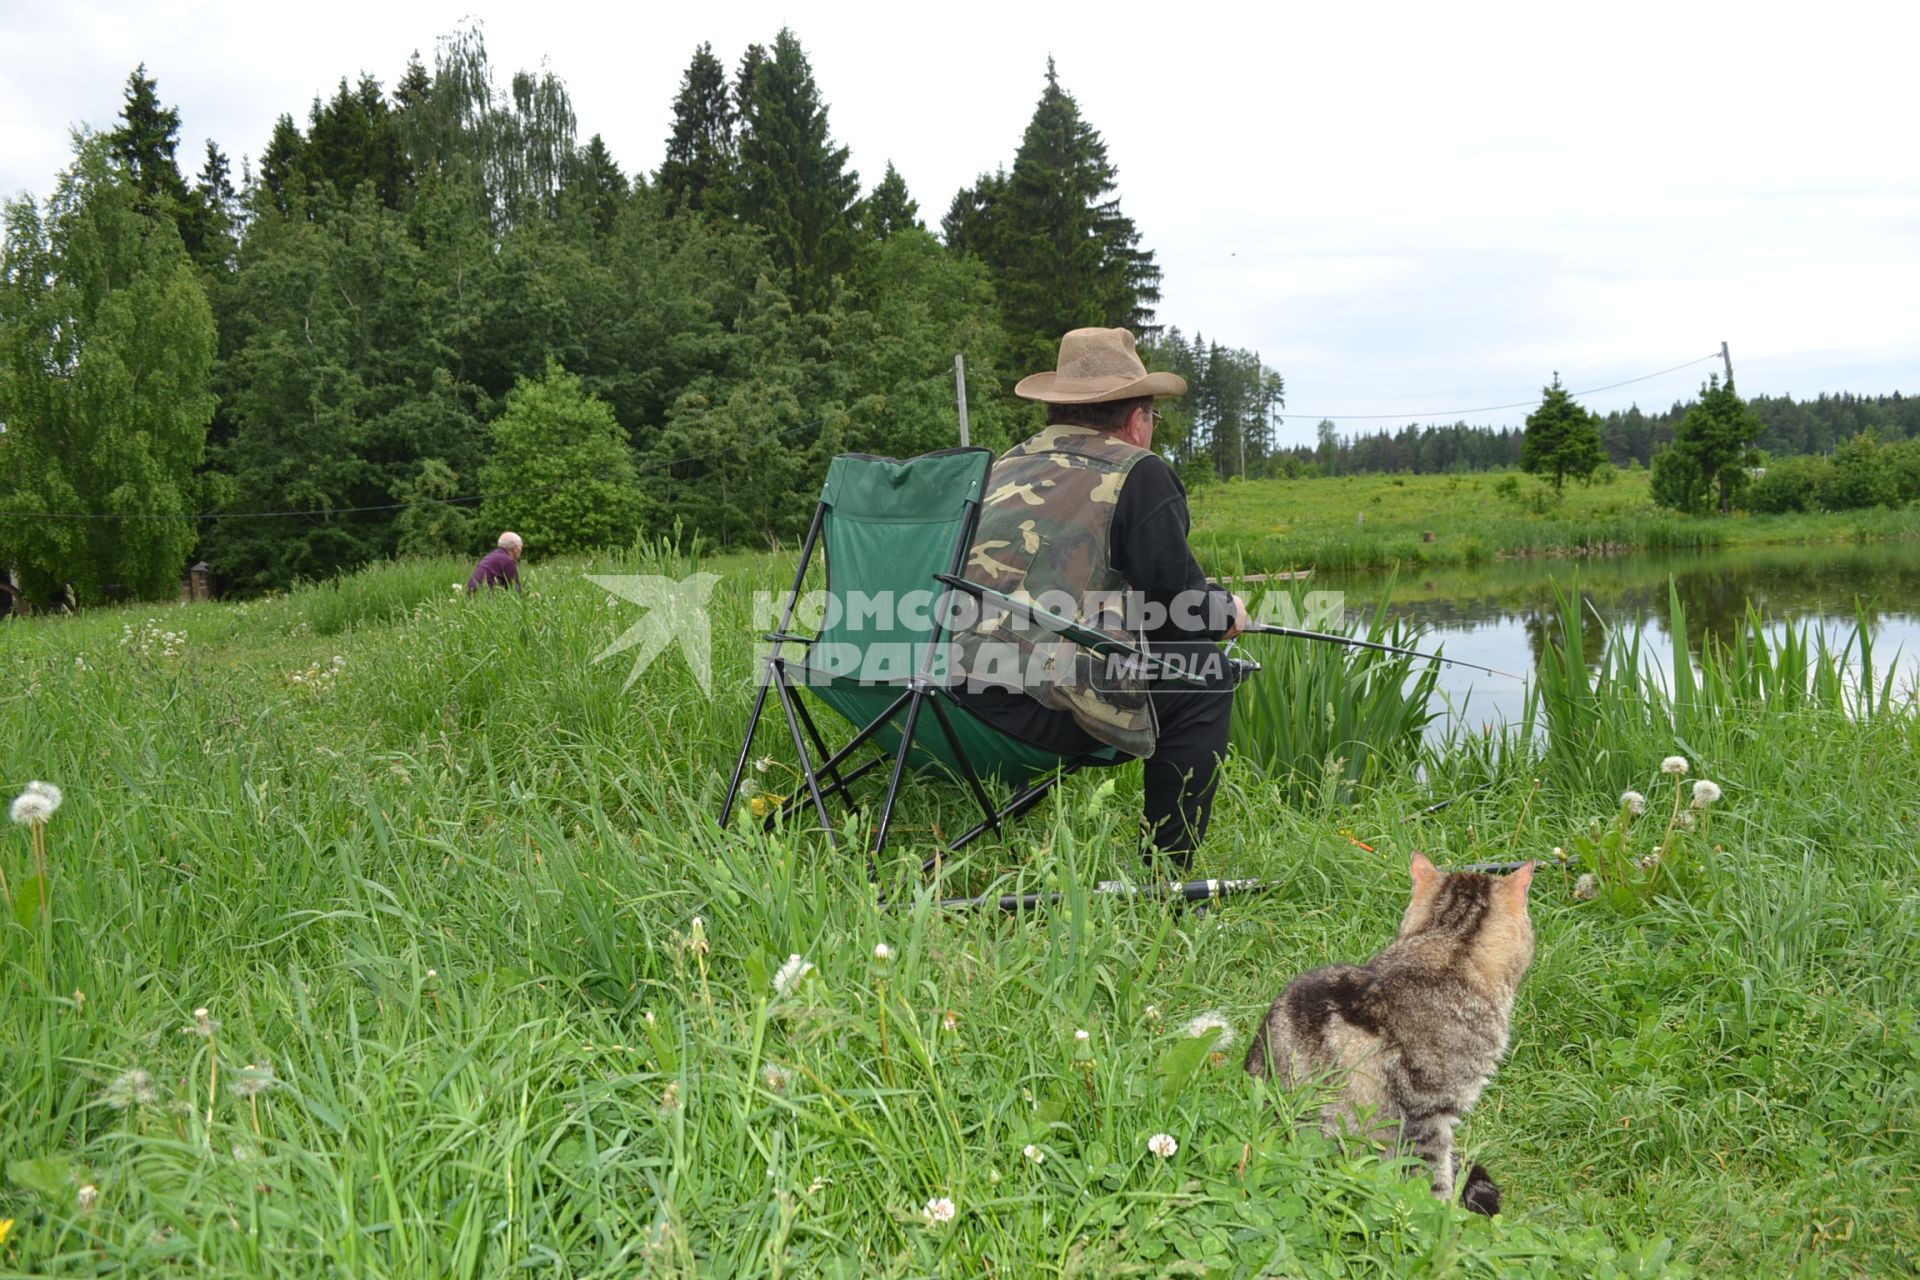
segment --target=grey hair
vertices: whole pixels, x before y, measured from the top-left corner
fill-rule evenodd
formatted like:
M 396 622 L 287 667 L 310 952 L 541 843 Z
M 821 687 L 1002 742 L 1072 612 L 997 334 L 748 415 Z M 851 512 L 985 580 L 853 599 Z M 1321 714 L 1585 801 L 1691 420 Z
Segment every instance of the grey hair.
M 516 532 L 506 531 L 500 534 L 496 544 L 500 549 L 515 550 L 522 548 L 523 540 Z

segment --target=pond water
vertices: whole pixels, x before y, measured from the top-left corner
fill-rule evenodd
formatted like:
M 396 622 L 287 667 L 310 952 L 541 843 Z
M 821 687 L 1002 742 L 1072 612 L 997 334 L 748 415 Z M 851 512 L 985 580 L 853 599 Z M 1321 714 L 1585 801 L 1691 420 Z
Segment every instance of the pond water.
M 1896 689 L 1911 690 L 1920 680 L 1920 545 L 1889 544 L 1762 547 L 1708 553 L 1506 561 L 1474 567 L 1379 573 L 1317 574 L 1301 587 L 1343 593 L 1347 620 L 1363 625 L 1385 594 L 1391 615 L 1407 619 L 1422 632 L 1418 648 L 1532 678 L 1548 636 L 1558 633 L 1556 593 L 1578 590 L 1590 611 L 1610 628 L 1643 627 L 1643 652 L 1671 678 L 1670 580 L 1685 610 L 1692 654 L 1697 658 L 1703 634 L 1729 640 L 1747 625 L 1749 604 L 1771 623 L 1769 634 L 1778 635 L 1780 622 L 1811 623 L 1838 649 L 1864 617 L 1871 637 L 1878 680 L 1897 664 Z M 1446 721 L 1478 725 L 1513 721 L 1520 713 L 1527 691 L 1520 681 L 1455 667 L 1443 668 L 1438 685 L 1452 709 Z M 1598 657 L 1599 628 L 1587 629 L 1588 662 Z

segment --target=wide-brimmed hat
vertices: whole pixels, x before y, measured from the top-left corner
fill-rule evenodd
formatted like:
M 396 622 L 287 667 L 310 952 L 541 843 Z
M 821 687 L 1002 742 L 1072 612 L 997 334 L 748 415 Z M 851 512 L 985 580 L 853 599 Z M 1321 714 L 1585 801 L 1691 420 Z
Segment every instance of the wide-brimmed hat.
M 1016 396 L 1045 403 L 1074 404 L 1102 403 L 1145 396 L 1164 398 L 1184 395 L 1188 388 L 1185 378 L 1169 372 L 1148 372 L 1136 353 L 1134 334 L 1125 328 L 1083 328 L 1068 332 L 1061 341 L 1056 370 L 1032 374 L 1015 385 Z

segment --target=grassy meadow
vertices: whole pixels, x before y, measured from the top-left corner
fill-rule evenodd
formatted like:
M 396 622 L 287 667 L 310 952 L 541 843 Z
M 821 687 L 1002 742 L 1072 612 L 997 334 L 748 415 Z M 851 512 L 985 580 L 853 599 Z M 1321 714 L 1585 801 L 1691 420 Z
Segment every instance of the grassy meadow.
M 47 912 L 37 913 L 31 828 L 0 830 L 0 860 L 17 908 L 0 914 L 0 1275 L 466 1276 L 1886 1276 L 1918 1267 L 1920 728 L 1909 696 L 1865 713 L 1832 700 L 1781 698 L 1762 681 L 1722 690 L 1713 715 L 1666 716 L 1657 697 L 1610 718 L 1581 753 L 1476 738 L 1338 789 L 1295 786 L 1232 758 L 1198 874 L 1266 876 L 1274 891 L 1203 912 L 1087 893 L 1092 880 L 1133 875 L 1139 769 L 1081 778 L 1011 832 L 919 877 L 930 839 L 969 822 L 957 790 L 916 783 L 881 871 L 886 902 L 804 822 L 719 829 L 714 816 L 753 690 L 748 598 L 791 574 L 790 555 L 695 560 L 658 550 L 528 567 L 526 596 L 462 597 L 466 564 L 414 561 L 255 603 L 148 607 L 0 624 L 0 784 L 58 783 L 65 800 L 44 826 Z M 1446 865 L 1568 848 L 1635 786 L 1663 817 L 1675 791 L 1658 762 L 1676 752 L 1723 788 L 1686 887 L 1632 904 L 1576 900 L 1572 873 L 1542 872 L 1532 893 L 1539 954 L 1515 1007 L 1513 1051 L 1459 1138 L 1505 1187 L 1506 1213 L 1488 1221 L 1436 1203 L 1404 1166 L 1295 1127 L 1313 1100 L 1266 1093 L 1237 1068 L 1246 1035 L 1291 973 L 1376 952 L 1397 928 L 1413 849 Z M 1295 491 L 1396 547 L 1438 512 L 1487 505 L 1478 477 L 1406 486 L 1367 479 L 1315 489 L 1227 485 L 1201 508 L 1202 539 L 1269 523 L 1247 567 L 1288 568 L 1335 536 L 1301 514 L 1255 516 Z M 716 572 L 712 697 L 671 648 L 627 690 L 627 656 L 593 660 L 641 611 L 584 580 L 582 573 L 684 573 Z M 1061 890 L 1061 906 L 1024 917 L 935 911 L 933 897 L 992 888 Z M 1632 477 L 1569 505 L 1630 498 Z M 778 764 L 756 778 L 769 793 L 791 789 Z M 790 955 L 813 967 L 778 989 Z
M 1828 513 L 1697 518 L 1657 508 L 1648 496 L 1650 473 L 1641 469 L 1611 472 L 1611 482 L 1585 486 L 1570 481 L 1557 503 L 1543 482 L 1511 472 L 1446 475 L 1370 475 L 1293 480 L 1232 481 L 1204 488 L 1196 499 L 1193 541 L 1204 565 L 1224 571 L 1269 572 L 1315 567 L 1330 570 L 1478 564 L 1510 557 L 1595 555 L 1634 551 L 1694 551 L 1736 546 L 1920 539 L 1920 506 Z

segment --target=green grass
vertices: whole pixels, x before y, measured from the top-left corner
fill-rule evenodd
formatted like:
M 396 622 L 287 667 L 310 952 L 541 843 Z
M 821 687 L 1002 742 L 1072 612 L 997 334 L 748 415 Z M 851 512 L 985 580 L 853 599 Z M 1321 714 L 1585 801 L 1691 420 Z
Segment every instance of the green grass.
M 1920 539 L 1920 507 L 1774 516 L 1687 517 L 1654 507 L 1648 495 L 1648 472 L 1627 470 L 1610 483 L 1587 487 L 1569 483 L 1560 502 L 1539 514 L 1496 491 L 1504 474 L 1355 476 L 1298 480 L 1234 481 L 1204 489 L 1196 500 L 1194 544 L 1203 564 L 1225 571 L 1267 572 L 1311 567 L 1331 571 L 1422 565 L 1475 565 L 1503 558 L 1614 554 L 1630 551 L 1701 551 L 1733 546 Z M 1545 491 L 1539 481 L 1521 476 L 1521 494 Z
M 1623 745 L 1644 777 L 1676 749 L 1726 787 L 1706 889 L 1627 920 L 1576 902 L 1558 873 L 1535 882 L 1539 955 L 1516 1007 L 1513 1052 L 1461 1136 L 1506 1187 L 1508 1214 L 1490 1223 L 1438 1205 L 1397 1167 L 1303 1134 L 1235 1066 L 1175 1054 L 1188 1018 L 1221 1009 L 1242 1037 L 1293 972 L 1382 947 L 1402 912 L 1411 850 L 1451 863 L 1547 850 L 1616 805 L 1613 792 L 1541 775 L 1540 761 L 1478 741 L 1358 787 L 1350 803 L 1301 811 L 1244 759 L 1230 760 L 1201 872 L 1270 876 L 1278 889 L 1204 915 L 1085 894 L 1091 879 L 1131 873 L 1139 770 L 1077 780 L 1000 844 L 951 861 L 936 885 L 916 875 L 930 835 L 968 819 L 948 789 L 916 785 L 882 872 L 897 908 L 877 906 L 859 863 L 805 830 L 717 830 L 712 817 L 752 691 L 747 596 L 792 572 L 790 556 L 717 560 L 715 694 L 707 700 L 672 650 L 624 693 L 625 661 L 591 661 L 639 612 L 580 579 L 584 563 L 529 564 L 527 597 L 456 598 L 456 565 L 403 566 L 249 605 L 172 606 L 0 625 L 0 782 L 57 781 L 67 798 L 47 828 L 51 921 L 0 921 L 0 1220 L 0 1275 L 1413 1275 L 1908 1275 L 1920 1260 L 1916 1183 L 1919 733 L 1910 705 L 1863 719 L 1815 703 L 1760 713 L 1735 705 L 1685 744 L 1651 720 Z M 1024 919 L 934 912 L 931 896 L 991 886 L 1062 889 L 1063 907 Z M 150 1072 L 157 1101 L 116 1111 L 102 1093 L 130 1068 Z M 25 832 L 5 828 L 0 863 L 17 893 L 33 867 Z M 604 557 L 593 572 L 687 573 L 688 560 Z M 817 966 L 791 998 L 774 996 L 770 977 L 790 953 Z M 278 1082 L 249 1101 L 230 1086 L 269 1059 Z M 951 1226 L 927 1227 L 920 1210 L 941 1195 L 958 1205 Z M 140 649 L 149 616 L 186 640 Z M 200 1006 L 220 1023 L 212 1038 L 183 1032 Z M 1145 1152 L 1159 1131 L 1181 1144 L 1167 1162 Z M 699 914 L 711 953 L 685 945 Z

